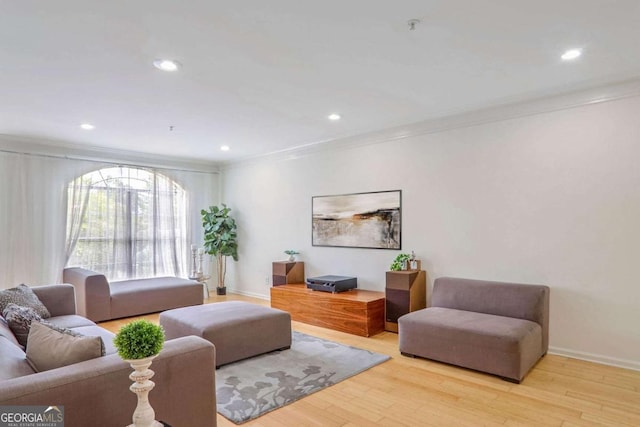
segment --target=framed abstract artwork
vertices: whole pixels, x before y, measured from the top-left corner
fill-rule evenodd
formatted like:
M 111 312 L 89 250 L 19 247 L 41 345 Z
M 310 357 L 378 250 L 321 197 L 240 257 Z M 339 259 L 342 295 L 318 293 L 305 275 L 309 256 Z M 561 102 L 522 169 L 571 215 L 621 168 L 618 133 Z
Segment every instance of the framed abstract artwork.
M 312 197 L 312 246 L 321 246 L 385 249 L 401 250 L 401 189 L 391 191 L 384 191 Z

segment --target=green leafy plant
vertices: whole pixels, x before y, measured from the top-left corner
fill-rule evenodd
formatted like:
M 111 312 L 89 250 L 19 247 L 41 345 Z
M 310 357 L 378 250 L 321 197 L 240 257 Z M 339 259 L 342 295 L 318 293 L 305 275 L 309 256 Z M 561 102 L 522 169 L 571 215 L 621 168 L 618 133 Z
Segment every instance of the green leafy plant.
M 289 249 L 284 251 L 285 254 L 289 255 L 289 256 L 288 260 L 291 262 L 295 261 L 295 255 L 299 254 L 299 251 Z
M 140 359 L 152 356 L 158 354 L 161 350 L 163 346 L 165 338 L 164 331 L 161 326 L 157 325 L 146 320 L 138 320 L 127 324 L 120 329 L 116 335 L 113 341 L 119 355 L 126 360 Z
M 401 253 L 395 258 L 390 267 L 391 272 L 392 271 L 398 271 L 403 270 L 405 266 L 407 261 L 411 258 L 409 254 Z
M 226 266 L 226 257 L 231 256 L 236 262 L 238 258 L 237 229 L 235 221 L 229 214 L 231 210 L 223 203 L 221 207 L 215 206 L 210 206 L 208 211 L 203 209 L 201 213 L 204 230 L 204 248 L 206 253 L 216 257 L 217 265 L 218 287 L 225 288 Z

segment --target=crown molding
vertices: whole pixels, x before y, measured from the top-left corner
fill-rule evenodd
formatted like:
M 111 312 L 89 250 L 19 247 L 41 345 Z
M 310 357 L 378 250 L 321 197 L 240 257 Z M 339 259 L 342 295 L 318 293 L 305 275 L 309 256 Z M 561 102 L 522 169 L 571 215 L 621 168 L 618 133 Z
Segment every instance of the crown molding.
M 112 163 L 122 165 L 137 166 L 209 173 L 219 173 L 219 167 L 217 163 L 182 159 L 173 157 L 100 147 L 87 147 L 56 140 L 39 139 L 10 135 L 0 134 L 0 151 L 68 159 L 89 161 L 103 163 Z
M 640 78 L 604 86 L 518 102 L 510 102 L 506 101 L 494 106 L 472 111 L 451 114 L 410 124 L 352 136 L 319 141 L 261 155 L 226 162 L 219 165 L 222 171 L 265 161 L 283 161 L 292 160 L 324 152 L 382 143 L 446 131 L 552 112 L 611 101 L 640 95 Z
M 213 173 L 266 161 L 287 161 L 326 152 L 382 143 L 457 129 L 568 109 L 611 101 L 640 95 L 640 78 L 614 84 L 519 102 L 511 102 L 504 100 L 500 104 L 473 111 L 453 113 L 406 125 L 355 135 L 311 142 L 282 150 L 220 163 L 152 154 L 94 146 L 88 147 L 57 140 L 34 138 L 0 134 L 0 151 L 109 163 Z

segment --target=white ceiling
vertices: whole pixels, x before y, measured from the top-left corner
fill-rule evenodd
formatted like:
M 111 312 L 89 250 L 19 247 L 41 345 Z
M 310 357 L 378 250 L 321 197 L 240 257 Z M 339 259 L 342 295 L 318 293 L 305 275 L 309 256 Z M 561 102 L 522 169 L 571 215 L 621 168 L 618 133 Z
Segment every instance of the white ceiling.
M 116 149 L 219 162 L 226 162 L 473 110 L 632 79 L 640 77 L 640 0 L 324 0 L 320 1 L 272 0 L 221 1 L 217 0 L 0 0 L 0 134 L 21 136 L 53 144 Z M 151 65 L 155 58 L 173 58 L 184 64 L 178 73 L 161 72 Z M 568 48 L 583 48 L 583 57 L 569 64 L 559 57 Z M 92 122 L 97 128 L 90 132 L 78 128 L 81 122 Z M 423 21 L 411 32 L 406 22 L 414 17 Z M 325 117 L 335 111 L 344 118 L 334 123 Z M 220 145 L 230 145 L 230 152 L 220 152 Z

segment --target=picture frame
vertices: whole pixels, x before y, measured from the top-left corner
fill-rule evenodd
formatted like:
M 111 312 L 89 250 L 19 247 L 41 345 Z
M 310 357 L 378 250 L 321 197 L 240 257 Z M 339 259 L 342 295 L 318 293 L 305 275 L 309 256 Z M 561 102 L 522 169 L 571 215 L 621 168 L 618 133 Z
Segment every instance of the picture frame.
M 335 195 L 317 196 L 312 196 L 312 246 L 344 247 L 357 248 L 382 249 L 401 250 L 402 234 L 402 190 L 397 190 L 381 191 Z

